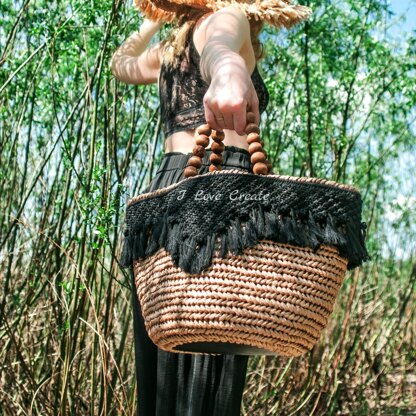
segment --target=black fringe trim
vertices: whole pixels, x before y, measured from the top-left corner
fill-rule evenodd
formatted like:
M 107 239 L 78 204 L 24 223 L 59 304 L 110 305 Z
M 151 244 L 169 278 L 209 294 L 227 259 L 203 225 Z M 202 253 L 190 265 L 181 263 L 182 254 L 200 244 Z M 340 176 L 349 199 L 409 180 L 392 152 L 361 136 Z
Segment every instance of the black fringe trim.
M 217 234 L 213 233 L 208 235 L 201 241 L 191 236 L 182 235 L 180 222 L 171 222 L 171 218 L 167 214 L 161 221 L 148 226 L 138 224 L 132 229 L 123 231 L 125 236 L 120 263 L 122 267 L 129 267 L 134 259 L 144 258 L 153 254 L 162 246 L 171 253 L 174 264 L 189 273 L 198 273 L 210 265 L 217 235 L 221 238 L 220 253 L 221 257 L 225 256 L 228 250 L 235 254 L 241 254 L 244 248 L 254 246 L 259 239 L 268 239 L 276 242 L 317 249 L 322 245 L 336 246 L 339 250 L 340 255 L 348 259 L 348 270 L 356 267 L 369 258 L 364 246 L 364 231 L 367 225 L 363 222 L 358 226 L 351 223 L 345 224 L 345 232 L 340 231 L 340 227 L 336 225 L 332 216 L 328 217 L 326 223 L 317 223 L 310 214 L 306 221 L 297 219 L 293 212 L 291 216 L 283 216 L 276 212 L 265 212 L 260 208 L 252 209 L 248 221 L 244 223 L 246 227 L 243 231 L 238 217 L 232 220 L 229 226 Z
M 183 218 L 168 205 L 161 209 L 163 213 L 154 210 L 151 221 L 145 213 L 149 214 L 155 205 L 146 207 L 146 200 L 142 200 L 126 209 L 132 211 L 135 221 L 127 221 L 127 227 L 124 231 L 124 238 L 120 263 L 123 268 L 131 267 L 134 259 L 142 259 L 155 253 L 160 247 L 164 247 L 171 255 L 175 265 L 188 273 L 199 273 L 211 264 L 216 239 L 220 237 L 220 254 L 223 258 L 229 252 L 240 255 L 245 248 L 254 246 L 261 239 L 268 239 L 276 242 L 303 247 L 309 247 L 316 250 L 322 245 L 336 246 L 340 255 L 348 259 L 348 269 L 353 269 L 370 258 L 364 244 L 366 224 L 358 220 L 356 215 L 350 218 L 344 215 L 337 217 L 332 211 L 324 215 L 313 215 L 312 210 L 278 209 L 272 204 L 248 204 L 250 208 L 244 211 L 240 210 L 219 229 L 206 227 L 209 231 L 203 235 L 192 233 L 187 225 L 188 218 Z M 202 211 L 199 221 L 209 221 Z M 136 218 L 143 213 L 143 218 L 140 222 Z M 245 222 L 245 229 L 242 228 L 241 222 Z M 359 194 L 357 201 L 361 204 Z M 143 212 L 139 209 L 141 203 Z M 339 212 L 338 206 L 334 211 Z

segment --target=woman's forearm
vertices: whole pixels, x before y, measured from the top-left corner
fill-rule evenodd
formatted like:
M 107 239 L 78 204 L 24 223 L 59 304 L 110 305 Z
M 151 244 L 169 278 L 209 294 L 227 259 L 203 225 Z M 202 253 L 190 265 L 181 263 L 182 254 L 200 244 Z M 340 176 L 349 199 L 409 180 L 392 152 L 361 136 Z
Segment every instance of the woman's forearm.
M 206 42 L 201 54 L 200 67 L 201 75 L 208 84 L 220 70 L 222 73 L 226 66 L 232 72 L 234 65 L 238 70 L 241 68 L 246 68 L 244 59 L 239 53 L 246 39 L 250 39 L 250 25 L 244 13 L 239 9 L 233 6 L 229 6 L 215 13 L 210 17 L 205 30 Z
M 154 22 L 146 19 L 140 27 L 139 31 L 135 32 L 123 42 L 123 43 L 117 50 L 115 54 L 122 55 L 132 56 L 136 57 L 140 55 L 145 50 L 154 34 L 156 34 L 162 25 L 162 23 L 158 22 Z
M 213 39 L 207 42 L 202 52 L 200 62 L 200 71 L 203 78 L 209 85 L 218 72 L 227 69 L 233 71 L 233 67 L 240 69 L 246 68 L 245 59 L 239 54 L 231 49 L 221 41 L 217 41 Z
M 142 54 L 146 49 L 151 39 L 164 23 L 156 22 L 145 19 L 139 30 L 128 37 L 116 51 L 112 57 L 110 65 L 113 73 L 117 76 L 119 69 L 127 66 L 125 61 L 133 60 Z

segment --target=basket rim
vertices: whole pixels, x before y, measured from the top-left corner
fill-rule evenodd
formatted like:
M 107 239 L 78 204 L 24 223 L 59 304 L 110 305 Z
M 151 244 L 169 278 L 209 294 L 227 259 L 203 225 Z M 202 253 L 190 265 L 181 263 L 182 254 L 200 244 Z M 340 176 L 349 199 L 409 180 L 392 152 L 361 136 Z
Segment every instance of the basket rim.
M 143 199 L 146 199 L 158 196 L 164 194 L 188 181 L 197 180 L 202 177 L 206 177 L 210 175 L 232 175 L 236 174 L 241 175 L 241 174 L 280 180 L 290 182 L 294 182 L 309 183 L 315 186 L 330 187 L 348 191 L 358 194 L 361 192 L 355 187 L 351 185 L 339 183 L 335 181 L 316 177 L 299 177 L 287 175 L 270 174 L 264 175 L 259 175 L 240 169 L 222 169 L 222 170 L 207 172 L 203 174 L 199 174 L 192 177 L 185 178 L 171 185 L 149 192 L 138 195 L 129 199 L 126 205 L 128 207 L 137 202 Z

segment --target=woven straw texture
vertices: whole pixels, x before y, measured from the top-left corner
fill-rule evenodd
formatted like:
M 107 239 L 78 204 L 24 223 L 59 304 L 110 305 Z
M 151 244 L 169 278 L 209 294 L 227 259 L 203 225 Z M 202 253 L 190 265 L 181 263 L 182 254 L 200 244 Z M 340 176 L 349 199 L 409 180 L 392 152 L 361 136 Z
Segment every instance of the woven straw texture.
M 304 248 L 262 240 L 252 247 L 244 249 L 242 254 L 219 257 L 218 239 L 211 266 L 199 274 L 190 274 L 175 266 L 170 255 L 164 248 L 160 248 L 155 254 L 143 260 L 135 261 L 133 266 L 137 293 L 140 301 L 147 331 L 153 342 L 161 349 L 172 352 L 182 352 L 174 349 L 183 344 L 203 342 L 234 343 L 258 348 L 261 355 L 268 349 L 268 355 L 299 356 L 310 350 L 320 337 L 327 323 L 347 269 L 347 260 L 339 255 L 337 249 L 323 245 L 316 252 L 310 248 Z M 188 352 L 192 354 L 206 354 L 203 352 Z
M 262 20 L 273 26 L 280 28 L 289 28 L 308 18 L 311 13 L 311 9 L 305 6 L 292 4 L 287 0 L 269 0 L 257 1 L 249 0 L 196 0 L 192 1 L 176 0 L 134 0 L 135 7 L 143 13 L 148 18 L 152 20 L 159 20 L 167 22 L 171 22 L 184 16 L 188 16 L 196 12 L 202 13 L 215 12 L 225 7 L 232 6 L 239 7 L 249 19 Z

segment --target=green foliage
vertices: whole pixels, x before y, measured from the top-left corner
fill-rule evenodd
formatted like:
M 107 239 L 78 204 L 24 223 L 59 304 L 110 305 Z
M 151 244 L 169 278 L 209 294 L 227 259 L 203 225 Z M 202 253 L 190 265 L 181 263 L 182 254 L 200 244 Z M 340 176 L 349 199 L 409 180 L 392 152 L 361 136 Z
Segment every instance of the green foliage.
M 0 408 L 6 414 L 29 413 L 34 414 L 133 414 L 135 402 L 131 296 L 128 273 L 118 267 L 125 202 L 145 188 L 158 167 L 163 151 L 156 86 L 136 87 L 122 84 L 113 77 L 108 63 L 115 50 L 142 22 L 132 3 L 103 1 L 36 1 L 22 2 L 0 1 L 2 24 L 0 28 L 0 228 L 0 346 L 1 356 Z M 415 408 L 412 380 L 415 357 L 415 194 L 414 166 L 416 150 L 416 36 L 414 32 L 393 39 L 388 29 L 393 17 L 388 2 L 376 0 L 366 2 L 318 0 L 309 2 L 314 12 L 309 22 L 287 32 L 266 27 L 261 37 L 267 53 L 260 66 L 270 93 L 270 104 L 260 126 L 274 171 L 284 174 L 323 177 L 354 185 L 361 190 L 368 231 L 367 243 L 372 260 L 356 274 L 348 274 L 325 336 L 311 352 L 294 360 L 281 357 L 251 357 L 242 411 L 246 415 L 280 415 L 391 414 Z M 166 26 L 159 37 L 166 35 L 170 27 Z

